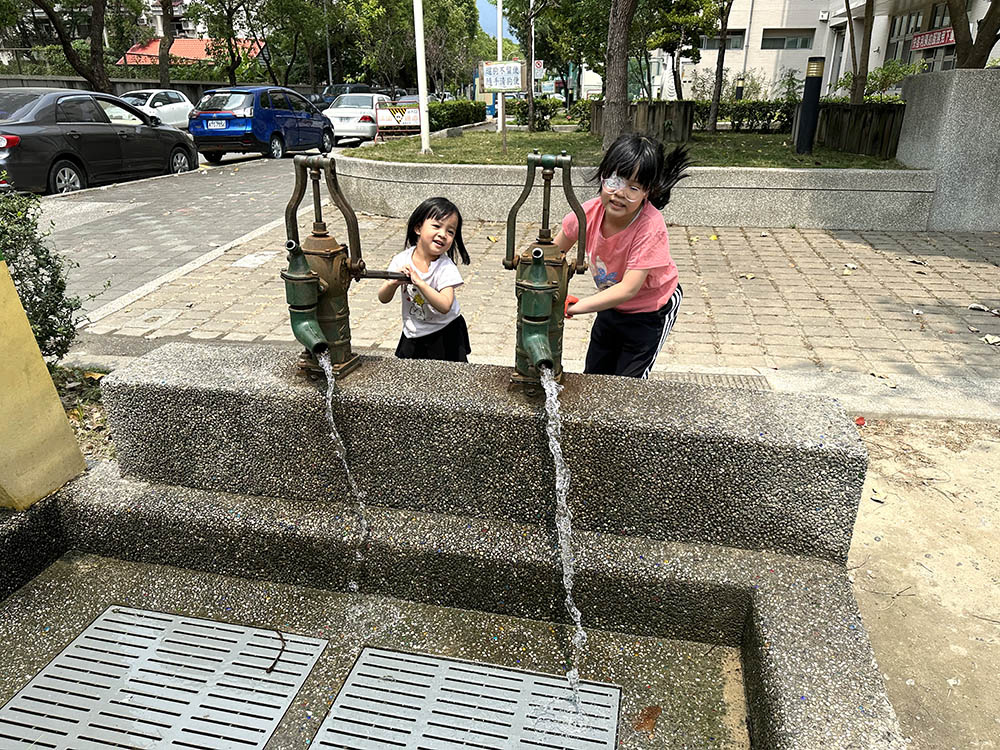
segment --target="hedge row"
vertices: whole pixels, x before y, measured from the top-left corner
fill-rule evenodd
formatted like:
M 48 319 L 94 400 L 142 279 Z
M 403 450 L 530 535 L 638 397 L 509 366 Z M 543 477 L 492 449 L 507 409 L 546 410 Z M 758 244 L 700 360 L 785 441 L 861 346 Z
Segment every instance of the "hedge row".
M 483 101 L 460 100 L 452 100 L 444 102 L 428 102 L 428 109 L 430 128 L 432 132 L 478 122 L 486 121 L 486 105 Z
M 783 99 L 774 100 L 739 100 L 732 102 L 720 102 L 718 120 L 731 122 L 731 131 L 780 132 L 790 132 L 797 102 Z M 709 100 L 696 100 L 694 111 L 695 128 L 702 129 L 707 127 L 711 103 Z

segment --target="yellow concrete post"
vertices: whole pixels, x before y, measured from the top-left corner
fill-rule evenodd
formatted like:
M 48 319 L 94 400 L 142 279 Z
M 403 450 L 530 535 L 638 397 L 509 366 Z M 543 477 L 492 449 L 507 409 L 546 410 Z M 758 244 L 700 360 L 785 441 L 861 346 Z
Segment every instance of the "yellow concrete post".
M 23 510 L 57 489 L 84 470 L 84 461 L 10 276 L 6 262 L 0 261 L 0 506 Z

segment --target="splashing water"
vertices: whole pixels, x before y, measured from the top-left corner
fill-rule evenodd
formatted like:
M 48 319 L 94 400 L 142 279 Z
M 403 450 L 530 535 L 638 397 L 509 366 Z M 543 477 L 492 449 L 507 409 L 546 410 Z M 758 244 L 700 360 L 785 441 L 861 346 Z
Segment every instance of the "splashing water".
M 365 498 L 367 494 L 361 490 L 351 472 L 348 464 L 346 447 L 336 425 L 332 411 L 333 398 L 336 392 L 336 381 L 328 351 L 324 352 L 316 357 L 325 374 L 327 380 L 326 403 L 326 417 L 331 430 L 330 435 L 335 454 L 342 464 L 348 483 L 349 493 L 354 502 L 354 509 L 358 531 L 358 547 L 353 555 L 359 567 L 364 559 L 363 549 L 368 539 L 370 530 L 366 514 Z M 347 584 L 350 591 L 355 592 L 359 591 L 359 585 L 354 579 Z
M 572 515 L 567 502 L 571 476 L 563 458 L 561 446 L 561 420 L 558 395 L 562 388 L 556 381 L 551 368 L 541 367 L 541 382 L 546 396 L 547 432 L 549 447 L 555 464 L 556 488 L 556 523 L 563 574 L 563 582 L 566 593 L 565 606 L 576 627 L 571 641 L 573 646 L 572 667 L 566 674 L 573 692 L 573 703 L 578 715 L 580 711 L 580 684 L 579 667 L 583 649 L 588 639 L 582 625 L 582 616 L 573 599 L 574 559 L 572 544 Z

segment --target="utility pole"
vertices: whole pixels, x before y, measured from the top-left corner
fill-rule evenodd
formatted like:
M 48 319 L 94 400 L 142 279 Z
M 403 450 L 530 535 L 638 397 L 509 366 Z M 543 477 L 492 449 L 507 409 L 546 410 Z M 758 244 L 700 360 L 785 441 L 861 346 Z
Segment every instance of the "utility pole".
M 503 37 L 502 33 L 503 19 L 503 0 L 497 0 L 497 62 L 503 61 Z M 497 133 L 502 133 L 505 114 L 504 95 L 501 91 L 495 94 L 497 98 L 496 112 L 497 118 Z
M 431 153 L 429 137 L 429 117 L 428 113 L 425 50 L 423 20 L 422 0 L 413 0 L 416 49 L 417 76 L 420 116 L 421 153 Z

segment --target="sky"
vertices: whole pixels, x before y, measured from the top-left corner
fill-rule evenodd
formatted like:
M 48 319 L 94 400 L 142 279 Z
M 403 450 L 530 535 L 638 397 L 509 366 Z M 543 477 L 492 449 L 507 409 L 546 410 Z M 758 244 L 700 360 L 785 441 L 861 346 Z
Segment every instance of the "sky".
M 497 10 L 496 5 L 490 3 L 489 0 L 477 0 L 481 27 L 487 34 L 495 38 L 496 36 L 496 16 Z M 517 40 L 510 30 L 509 25 L 505 18 L 504 23 L 504 37 Z

